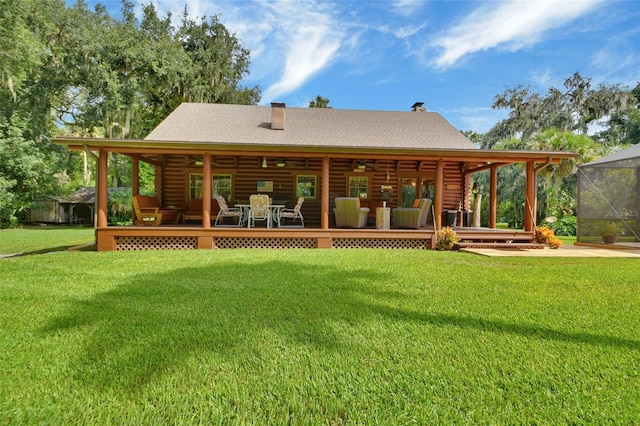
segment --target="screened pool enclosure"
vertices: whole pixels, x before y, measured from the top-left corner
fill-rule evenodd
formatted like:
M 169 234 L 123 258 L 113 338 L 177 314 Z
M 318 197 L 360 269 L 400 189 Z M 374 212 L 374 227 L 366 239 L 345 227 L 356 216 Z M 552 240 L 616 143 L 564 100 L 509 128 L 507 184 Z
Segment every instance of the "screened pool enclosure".
M 640 240 L 640 144 L 581 166 L 578 173 L 577 243 L 602 243 L 637 246 Z

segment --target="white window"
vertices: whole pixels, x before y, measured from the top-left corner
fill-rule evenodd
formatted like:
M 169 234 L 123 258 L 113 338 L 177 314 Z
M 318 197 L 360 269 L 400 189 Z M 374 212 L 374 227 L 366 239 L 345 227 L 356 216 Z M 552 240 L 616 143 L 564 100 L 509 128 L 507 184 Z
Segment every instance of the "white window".
M 226 200 L 230 200 L 232 197 L 232 180 L 233 176 L 230 174 L 212 174 L 212 197 L 216 197 L 218 195 L 222 195 Z M 202 198 L 202 189 L 203 175 L 200 173 L 189 174 L 189 199 L 197 199 Z
M 317 198 L 317 176 L 313 175 L 296 175 L 296 197 Z

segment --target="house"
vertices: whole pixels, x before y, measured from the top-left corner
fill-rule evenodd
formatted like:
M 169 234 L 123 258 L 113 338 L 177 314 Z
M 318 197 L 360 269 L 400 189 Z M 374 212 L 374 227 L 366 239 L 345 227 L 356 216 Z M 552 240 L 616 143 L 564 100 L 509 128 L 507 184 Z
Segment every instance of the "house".
M 88 150 L 98 154 L 98 175 L 97 239 L 99 250 L 121 250 L 154 247 L 184 248 L 261 247 L 433 247 L 434 231 L 451 222 L 450 215 L 461 207 L 468 209 L 471 175 L 482 170 L 491 170 L 489 229 L 496 231 L 497 168 L 519 162 L 525 165 L 527 180 L 526 197 L 528 214 L 522 233 L 503 234 L 504 239 L 530 239 L 535 226 L 536 176 L 538 168 L 576 155 L 564 152 L 480 150 L 438 113 L 428 111 L 418 102 L 408 111 L 376 111 L 315 108 L 290 108 L 278 102 L 267 106 L 183 103 L 143 140 L 101 139 L 61 137 L 54 141 L 75 150 Z M 107 158 L 109 152 L 117 152 L 132 158 L 133 195 L 138 193 L 139 161 L 155 166 L 156 196 L 162 205 L 186 208 L 192 198 L 202 198 L 202 220 L 198 223 L 148 227 L 107 227 Z M 303 208 L 305 227 L 301 229 L 248 229 L 211 226 L 218 211 L 211 198 L 222 194 L 231 205 L 245 203 L 253 193 L 265 193 L 289 205 L 301 194 L 305 197 Z M 428 227 L 417 229 L 337 229 L 333 216 L 334 198 L 357 197 L 372 213 L 380 208 L 411 207 L 415 199 L 430 198 L 433 206 Z M 476 230 L 468 238 L 481 238 L 483 234 Z

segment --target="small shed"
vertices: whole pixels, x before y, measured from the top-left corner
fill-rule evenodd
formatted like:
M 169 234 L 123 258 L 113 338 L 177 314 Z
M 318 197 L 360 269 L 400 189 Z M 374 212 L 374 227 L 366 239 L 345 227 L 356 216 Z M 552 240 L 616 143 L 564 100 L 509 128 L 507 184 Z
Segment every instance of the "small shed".
M 621 245 L 637 245 L 640 239 L 640 144 L 638 144 L 581 166 L 578 173 L 577 238 L 577 243 L 602 243 L 606 239 L 608 243 L 615 242 Z
M 44 201 L 38 203 L 31 209 L 29 218 L 30 222 L 53 223 L 63 224 L 88 223 L 93 223 L 95 200 L 95 187 L 84 187 L 67 196 L 53 196 Z

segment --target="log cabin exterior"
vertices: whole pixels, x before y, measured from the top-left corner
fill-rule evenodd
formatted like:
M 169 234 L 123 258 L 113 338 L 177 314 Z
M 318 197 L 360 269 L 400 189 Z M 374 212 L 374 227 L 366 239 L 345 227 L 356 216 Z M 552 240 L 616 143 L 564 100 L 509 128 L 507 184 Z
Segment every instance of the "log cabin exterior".
M 448 224 L 444 212 L 470 208 L 470 182 L 472 173 L 491 170 L 489 228 L 485 230 L 458 228 L 459 237 L 478 241 L 515 240 L 531 241 L 536 222 L 536 173 L 541 167 L 576 155 L 566 152 L 480 150 L 438 113 L 428 112 L 418 102 L 407 112 L 342 110 L 323 108 L 288 108 L 279 102 L 268 106 L 183 103 L 143 140 L 60 137 L 54 141 L 73 150 L 83 150 L 93 153 L 98 163 L 96 237 L 98 250 L 130 250 L 156 248 L 199 249 L 250 247 L 284 248 L 291 247 L 316 248 L 356 247 L 434 248 L 435 231 Z M 138 194 L 139 162 L 147 162 L 155 167 L 155 194 L 165 207 L 186 208 L 191 198 L 202 198 L 202 221 L 158 226 L 107 226 L 107 159 L 110 151 L 126 155 L 132 159 L 132 192 Z M 218 194 L 224 195 L 231 205 L 244 202 L 254 193 L 268 193 L 275 201 L 292 206 L 299 195 L 306 196 L 302 210 L 306 227 L 299 229 L 281 229 L 213 227 L 218 207 L 211 199 Z M 337 229 L 333 217 L 333 199 L 345 196 L 358 196 L 363 204 L 370 207 L 372 218 L 385 201 L 388 208 L 411 205 L 414 198 L 431 198 L 433 202 L 431 225 L 423 229 L 377 229 L 373 226 L 361 229 Z M 527 180 L 524 231 L 500 232 L 496 231 L 497 168 L 512 163 L 523 163 Z

